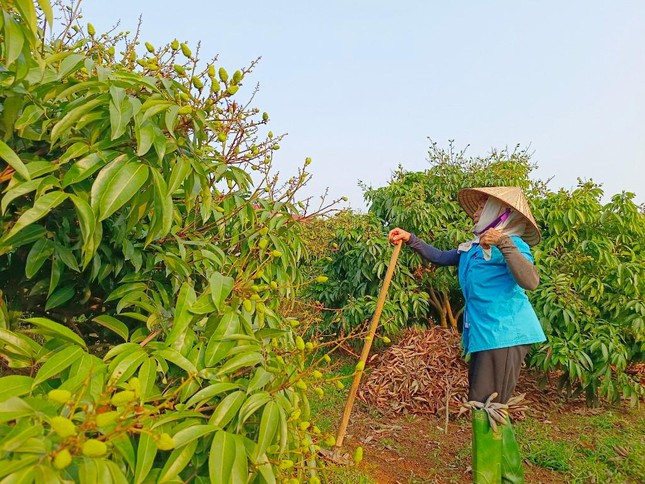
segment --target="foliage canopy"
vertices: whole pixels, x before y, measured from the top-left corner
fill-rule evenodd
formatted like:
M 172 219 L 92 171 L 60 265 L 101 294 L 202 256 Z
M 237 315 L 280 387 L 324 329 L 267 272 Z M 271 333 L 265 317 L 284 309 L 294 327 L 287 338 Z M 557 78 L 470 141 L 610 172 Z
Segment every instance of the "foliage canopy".
M 314 444 L 320 440 L 309 423 L 308 384 L 322 394 L 321 381 L 311 376 L 316 366 L 304 364 L 316 349 L 291 330 L 296 323 L 281 316 L 280 301 L 290 299 L 302 279 L 298 264 L 304 253 L 296 217 L 295 196 L 309 178 L 304 169 L 284 184 L 270 170 L 280 137 L 259 135 L 270 118 L 238 97 L 253 66 L 230 73 L 213 62 L 202 64 L 188 46 L 175 40 L 159 48 L 145 43 L 146 53 L 137 55 L 138 37 L 100 34 L 70 13 L 60 37 L 46 43 L 42 27 L 53 23 L 53 14 L 48 1 L 2 1 L 0 52 L 0 210 L 0 348 L 4 365 L 0 379 L 0 444 L 3 450 L 0 478 L 24 481 L 139 482 L 272 482 L 284 478 L 317 481 Z
M 528 152 L 520 149 L 495 151 L 484 157 L 469 157 L 451 146 L 445 150 L 432 143 L 429 154 L 430 168 L 423 172 L 396 171 L 387 187 L 366 188 L 365 196 L 369 204 L 369 214 L 353 216 L 350 222 L 344 219 L 332 242 L 329 256 L 318 261 L 319 268 L 330 277 L 328 288 L 314 288 L 312 296 L 331 309 L 345 308 L 327 316 L 326 323 L 331 331 L 350 332 L 372 315 L 381 280 L 389 259 L 387 231 L 397 226 L 414 232 L 423 239 L 445 251 L 472 237 L 470 221 L 457 202 L 457 193 L 461 188 L 476 186 L 521 186 L 532 203 L 535 217 L 542 226 L 543 240 L 533 251 L 541 279 L 540 287 L 529 294 L 548 337 L 548 342 L 531 353 L 531 364 L 547 371 L 560 371 L 562 385 L 571 393 L 584 391 L 590 403 L 600 396 L 613 400 L 622 396 L 635 400 L 645 394 L 643 385 L 627 373 L 629 362 L 642 361 L 645 350 L 645 307 L 643 303 L 645 267 L 645 213 L 635 204 L 631 192 L 614 195 L 609 203 L 602 204 L 602 189 L 591 182 L 581 182 L 575 190 L 549 191 L 544 182 L 531 180 L 529 176 L 534 168 Z M 426 326 L 437 322 L 445 327 L 459 328 L 463 302 L 454 268 L 437 268 L 426 265 L 412 250 L 404 250 L 400 257 L 384 315 L 384 333 L 391 335 L 408 326 Z

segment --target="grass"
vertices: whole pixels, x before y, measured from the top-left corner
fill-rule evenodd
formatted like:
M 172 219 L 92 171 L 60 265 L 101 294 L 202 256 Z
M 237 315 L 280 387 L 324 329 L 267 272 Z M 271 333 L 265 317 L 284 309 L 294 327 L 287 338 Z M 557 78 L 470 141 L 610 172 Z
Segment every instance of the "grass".
M 642 410 L 638 411 L 635 419 L 619 410 L 609 410 L 598 415 L 565 415 L 555 424 L 546 424 L 530 419 L 517 426 L 517 433 L 524 457 L 534 465 L 547 469 L 558 471 L 566 475 L 568 482 L 605 482 L 610 483 L 641 482 L 645 476 L 645 424 Z
M 327 378 L 339 378 L 346 388 L 341 390 L 330 384 L 325 386 L 325 395 L 323 399 L 312 395 L 310 401 L 311 414 L 316 424 L 323 433 L 327 432 L 335 435 L 337 427 L 339 424 L 338 418 L 339 408 L 341 415 L 347 399 L 348 389 L 351 384 L 354 369 L 354 365 L 344 360 L 338 360 L 330 366 L 326 371 Z
M 331 468 L 323 472 L 326 484 L 378 484 L 377 481 L 373 480 L 370 476 L 359 470 L 354 468 Z
M 347 400 L 348 390 L 352 381 L 355 365 L 347 360 L 337 360 L 332 363 L 331 368 L 326 370 L 326 377 L 331 378 L 338 378 L 345 385 L 345 389 L 337 389 L 334 384 L 325 385 L 325 398 L 318 398 L 314 395 L 310 399 L 310 409 L 313 420 L 323 434 L 331 434 L 335 436 L 340 422 L 338 416 L 341 415 Z M 368 474 L 354 467 L 330 466 L 323 471 L 324 482 L 331 484 L 378 484 Z

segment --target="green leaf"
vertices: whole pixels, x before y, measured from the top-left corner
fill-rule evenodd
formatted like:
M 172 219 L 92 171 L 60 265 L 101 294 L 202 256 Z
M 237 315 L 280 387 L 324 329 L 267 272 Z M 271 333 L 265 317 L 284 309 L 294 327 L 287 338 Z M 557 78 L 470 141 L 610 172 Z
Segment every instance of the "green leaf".
M 46 230 L 43 226 L 36 224 L 32 224 L 12 237 L 7 238 L 0 241 L 0 254 L 6 253 L 8 249 L 12 249 L 35 242 L 46 235 Z
M 209 280 L 211 292 L 211 297 L 213 302 L 218 309 L 221 309 L 222 305 L 232 290 L 234 283 L 234 279 L 230 277 L 225 276 L 218 272 L 214 272 Z
M 252 352 L 250 353 L 244 353 L 237 355 L 222 365 L 218 372 L 218 375 L 224 375 L 233 373 L 237 370 L 241 368 L 248 367 L 252 367 L 264 361 L 264 357 L 260 353 Z
M 78 335 L 68 328 L 47 318 L 36 317 L 36 318 L 21 319 L 26 322 L 47 330 L 46 333 L 59 337 L 87 349 L 86 343 Z
M 155 133 L 154 129 L 154 125 L 151 121 L 146 121 L 137 129 L 135 129 L 135 132 L 137 140 L 137 156 L 141 157 L 145 155 L 150 149 L 154 141 Z
M 154 227 L 150 232 L 146 240 L 146 245 L 153 240 L 164 237 L 169 233 L 172 226 L 173 216 L 173 205 L 172 198 L 167 192 L 166 183 L 156 169 L 152 169 L 151 172 L 154 185 L 154 211 L 153 213 Z
M 54 246 L 52 242 L 48 239 L 39 239 L 32 247 L 27 257 L 25 267 L 25 274 L 28 279 L 31 279 L 40 269 L 46 260 L 53 254 Z
M 192 315 L 189 310 L 196 299 L 195 291 L 189 283 L 184 282 L 181 287 L 178 295 L 174 315 L 174 321 L 172 329 L 166 339 L 168 345 L 178 350 L 183 346 L 184 338 L 186 330 L 192 319 Z
M 235 383 L 223 382 L 217 382 L 195 393 L 186 403 L 186 407 L 197 406 L 201 405 L 205 403 L 215 396 L 228 391 L 240 389 L 240 385 Z
M 182 275 L 189 278 L 192 272 L 190 266 L 184 261 L 178 257 L 171 254 L 167 252 L 164 256 L 164 261 L 167 267 L 169 273 L 177 273 Z
M 275 376 L 260 366 L 255 372 L 255 374 L 249 382 L 247 389 L 247 393 L 252 393 L 262 388 L 269 383 L 274 380 Z
M 176 478 L 179 474 L 190 462 L 194 454 L 198 444 L 199 443 L 195 440 L 182 447 L 176 446 L 176 447 L 167 459 L 165 465 L 161 471 L 160 476 L 157 482 L 162 483 L 168 482 Z
M 14 19 L 13 16 L 3 9 L 4 23 L 4 41 L 5 45 L 4 50 L 5 61 L 7 66 L 11 66 L 19 56 L 23 48 L 24 42 L 25 40 L 22 29 Z
M 91 198 L 91 204 L 95 212 L 98 213 L 98 220 L 103 221 L 130 200 L 141 188 L 148 178 L 148 167 L 144 164 L 133 162 L 126 162 L 116 159 L 101 170 L 92 187 Z
M 21 398 L 13 396 L 8 399 L 0 403 L 0 424 L 13 420 L 23 416 L 35 414 L 35 410 Z
M 14 4 L 18 9 L 22 18 L 21 20 L 26 23 L 30 30 L 32 34 L 37 32 L 37 18 L 34 3 L 30 0 L 15 0 Z
M 12 431 L 2 441 L 2 445 L 0 445 L 0 451 L 4 453 L 7 452 L 13 452 L 26 444 L 28 440 L 40 436 L 42 439 L 43 430 L 42 426 L 37 424 L 33 425 L 25 425 L 22 422 L 16 425 Z
M 166 414 L 162 417 L 157 419 L 153 425 L 152 424 L 152 429 L 163 428 L 167 424 L 177 421 L 184 421 L 192 419 L 196 419 L 195 422 L 206 417 L 201 412 L 191 411 L 180 411 L 176 410 Z
M 261 340 L 264 339 L 278 338 L 290 332 L 289 331 L 280 329 L 270 328 L 263 328 L 255 332 L 255 337 Z
M 216 308 L 212 301 L 209 289 L 199 296 L 195 302 L 192 306 L 191 311 L 195 314 L 201 315 L 208 314 L 215 312 Z
M 110 460 L 105 460 L 105 464 L 109 470 L 110 476 L 110 480 L 106 482 L 121 483 L 127 483 L 128 479 L 125 475 L 121 469 L 121 467 L 114 462 Z
M 5 477 L 27 467 L 33 467 L 36 462 L 41 459 L 41 456 L 35 455 L 27 455 L 23 457 L 12 461 L 6 460 L 0 468 L 0 479 Z
M 22 196 L 35 190 L 39 187 L 43 180 L 41 179 L 32 180 L 14 185 L 11 189 L 6 192 L 3 197 L 0 206 L 3 215 L 5 213 L 7 208 L 12 201 Z
M 164 100 L 160 100 L 148 106 L 147 102 L 142 106 L 143 114 L 140 122 L 143 122 L 156 115 L 171 107 L 176 107 L 176 104 Z
M 5 343 L 4 352 L 11 350 L 29 359 L 34 359 L 41 352 L 42 348 L 38 343 L 25 335 L 20 333 L 16 333 L 6 329 L 0 328 L 0 342 Z
M 133 106 L 126 94 L 124 89 L 113 86 L 110 87 L 111 101 L 109 106 L 111 131 L 111 140 L 116 139 L 123 135 L 134 113 Z
M 57 171 L 58 168 L 56 164 L 48 161 L 30 161 L 26 166 L 32 179 L 40 177 L 43 175 Z M 39 187 L 41 193 L 44 193 L 48 188 L 53 187 L 59 188 L 59 181 L 56 176 L 43 178 Z
M 16 121 L 15 125 L 15 129 L 20 130 L 35 123 L 43 115 L 44 111 L 41 107 L 36 105 L 32 104 L 24 108 L 23 112 L 20 116 Z
M 234 347 L 237 343 L 228 341 L 222 341 L 226 336 L 238 333 L 240 325 L 239 316 L 231 311 L 223 315 L 215 332 L 208 342 L 204 357 L 206 367 L 212 367 L 224 358 L 230 349 Z
M 73 347 L 68 347 L 56 353 L 44 363 L 38 371 L 33 383 L 33 387 L 35 387 L 41 383 L 60 373 L 70 366 L 84 354 L 83 348 L 76 346 Z
M 183 356 L 176 350 L 172 348 L 166 348 L 154 353 L 178 366 L 190 374 L 194 374 L 198 372 L 196 368 L 188 359 Z
M 148 359 L 147 353 L 140 348 L 137 349 L 120 360 L 115 366 L 113 361 L 111 365 L 113 367 L 108 383 L 110 385 L 114 385 L 125 380 L 135 373 L 144 361 Z
M 53 13 L 49 0 L 37 0 L 38 3 L 41 9 L 45 15 L 45 17 L 50 27 L 53 23 Z
M 175 448 L 178 449 L 198 439 L 221 429 L 214 425 L 203 424 L 205 425 L 193 425 L 183 429 L 176 433 L 173 437 L 175 444 Z
M 3 242 L 20 232 L 23 229 L 47 215 L 48 213 L 67 199 L 68 194 L 60 191 L 52 191 L 38 198 L 34 204 L 34 206 L 23 213 L 7 235 L 3 238 Z
M 249 476 L 248 461 L 247 455 L 242 435 L 232 435 L 235 443 L 235 456 L 231 473 L 231 480 L 233 483 L 244 482 L 248 481 Z
M 55 250 L 56 254 L 59 258 L 65 265 L 71 269 L 76 272 L 80 272 L 78 264 L 74 255 L 70 249 L 61 245 L 55 244 Z
M 141 400 L 145 402 L 153 394 L 157 373 L 157 366 L 156 361 L 152 358 L 147 358 L 142 364 L 139 370 L 138 376 L 140 381 Z
M 31 178 L 26 166 L 25 165 L 18 156 L 4 141 L 0 140 L 0 157 L 6 161 L 12 168 L 26 180 L 30 180 Z
M 134 472 L 136 463 L 134 448 L 132 444 L 131 439 L 127 435 L 123 433 L 119 435 L 112 438 L 111 442 L 114 447 L 123 458 L 132 472 Z
M 107 95 L 101 95 L 92 100 L 82 103 L 67 113 L 53 128 L 50 136 L 52 145 L 64 134 L 68 132 L 79 120 L 83 116 L 96 107 L 106 102 L 107 98 Z
M 96 153 L 92 153 L 79 160 L 70 167 L 64 175 L 62 186 L 64 188 L 77 183 L 87 178 L 104 166 L 108 162 L 104 154 L 100 152 Z M 121 155 L 119 159 L 125 158 L 125 155 Z
M 92 319 L 96 322 L 109 329 L 118 335 L 122 338 L 127 342 L 129 337 L 129 331 L 127 326 L 123 323 L 117 319 L 111 316 L 107 315 L 100 315 Z
M 255 454 L 255 459 L 264 454 L 266 450 L 272 443 L 275 437 L 279 424 L 280 418 L 279 405 L 274 401 L 270 401 L 265 405 L 260 422 L 259 434 Z
M 64 304 L 73 298 L 76 292 L 73 286 L 65 286 L 58 289 L 51 294 L 46 301 L 45 310 L 48 311 L 53 308 L 58 307 Z
M 90 261 L 91 261 L 96 249 L 94 242 L 94 234 L 96 227 L 96 219 L 90 205 L 83 199 L 75 195 L 70 195 L 70 198 L 75 206 L 83 241 L 82 252 L 83 250 L 82 269 L 86 268 Z
M 174 138 L 175 136 L 174 131 L 174 127 L 178 116 L 179 106 L 174 105 L 170 107 L 166 113 L 165 118 L 165 125 L 170 135 Z
M 173 195 L 177 191 L 188 175 L 190 173 L 191 167 L 190 161 L 184 157 L 178 157 L 172 170 L 171 176 L 168 185 L 168 194 Z
M 32 377 L 20 375 L 10 375 L 8 376 L 0 377 L 0 403 L 12 397 L 18 397 L 30 393 L 32 389 L 33 381 Z
M 135 471 L 135 484 L 141 484 L 148 475 L 154 463 L 154 460 L 157 453 L 157 447 L 153 436 L 148 432 L 145 431 L 140 433 L 139 441 L 137 451 L 137 455 Z
M 226 396 L 219 404 L 213 413 L 208 423 L 223 428 L 232 420 L 246 399 L 246 394 L 242 391 L 236 391 Z
M 37 466 L 30 466 L 12 474 L 3 479 L 3 484 L 25 484 L 34 482 L 36 479 L 36 470 Z
M 263 391 L 252 395 L 246 400 L 240 409 L 238 427 L 238 429 L 241 429 L 241 425 L 249 418 L 259 409 L 270 401 L 272 400 L 271 395 L 267 392 Z
M 276 479 L 275 474 L 273 468 L 270 463 L 264 455 L 263 460 L 257 464 L 257 468 L 259 471 L 266 484 L 276 484 Z
M 70 160 L 75 159 L 86 154 L 90 148 L 86 142 L 76 142 L 69 147 L 66 151 L 58 160 L 58 166 L 66 165 Z
M 142 282 L 133 282 L 131 283 L 123 284 L 112 291 L 105 300 L 107 302 L 120 299 L 127 295 L 132 293 L 136 291 L 147 291 L 147 285 Z
M 233 435 L 225 431 L 221 430 L 216 433 L 212 443 L 209 455 L 209 476 L 211 484 L 229 484 L 231 481 L 231 475 L 237 452 L 237 446 Z
M 48 292 L 48 298 L 52 295 L 58 286 L 60 279 L 62 273 L 64 269 L 64 265 L 55 252 L 52 258 L 50 278 L 50 282 Z

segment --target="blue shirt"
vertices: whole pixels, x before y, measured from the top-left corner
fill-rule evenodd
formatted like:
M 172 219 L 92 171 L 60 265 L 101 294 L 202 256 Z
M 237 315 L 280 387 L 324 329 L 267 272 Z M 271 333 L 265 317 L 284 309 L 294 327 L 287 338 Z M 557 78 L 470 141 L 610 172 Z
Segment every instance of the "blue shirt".
M 491 247 L 491 259 L 484 260 L 482 247 L 476 244 L 468 252 L 448 251 L 441 251 L 421 241 L 414 235 L 408 244 L 425 258 L 433 262 L 437 261 L 441 265 L 458 265 L 459 282 L 465 299 L 464 326 L 462 341 L 466 353 L 543 342 L 546 338 L 536 314 L 524 290 L 515 281 L 501 252 L 495 247 Z M 534 262 L 528 245 L 520 237 L 512 236 L 513 242 L 527 259 Z

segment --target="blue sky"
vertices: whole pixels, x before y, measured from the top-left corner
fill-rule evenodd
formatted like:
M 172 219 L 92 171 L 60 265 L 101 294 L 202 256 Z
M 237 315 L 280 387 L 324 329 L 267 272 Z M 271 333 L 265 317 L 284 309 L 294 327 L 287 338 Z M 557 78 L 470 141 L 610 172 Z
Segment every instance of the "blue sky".
M 494 148 L 530 146 L 539 167 L 534 176 L 544 179 L 552 178 L 551 189 L 575 187 L 578 176 L 601 183 L 608 195 L 624 190 L 636 192 L 639 204 L 645 201 L 645 2 L 624 0 L 604 1 L 362 1 L 293 2 L 175 0 L 82 0 L 84 18 L 103 32 L 120 20 L 122 30 L 135 30 L 139 15 L 143 16 L 142 39 L 159 45 L 176 38 L 194 45 L 201 40 L 201 58 L 217 57 L 230 72 L 261 56 L 262 60 L 238 95 L 250 95 L 257 83 L 261 88 L 253 104 L 271 115 L 270 128 L 276 133 L 289 133 L 276 156 L 276 167 L 285 175 L 291 175 L 307 156 L 312 157 L 312 179 L 304 193 L 317 196 L 328 186 L 331 196 L 348 196 L 351 207 L 365 210 L 358 179 L 372 186 L 383 186 L 399 164 L 410 171 L 427 169 L 428 136 L 445 147 L 450 139 L 473 155 L 482 155 Z

